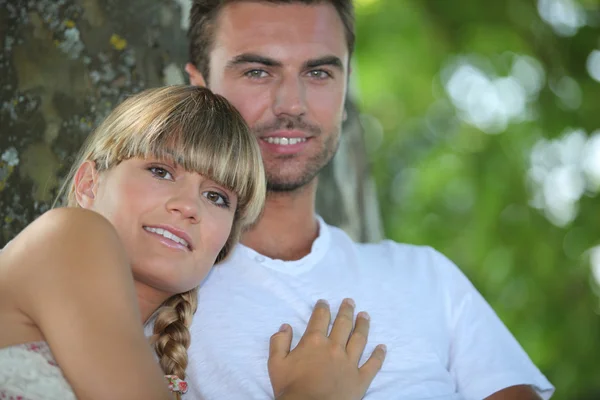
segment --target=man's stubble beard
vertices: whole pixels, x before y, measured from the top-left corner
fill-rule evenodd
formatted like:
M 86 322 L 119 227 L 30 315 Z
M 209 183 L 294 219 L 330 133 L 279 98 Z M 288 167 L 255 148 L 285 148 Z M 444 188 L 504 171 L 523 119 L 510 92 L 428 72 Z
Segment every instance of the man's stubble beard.
M 333 159 L 339 147 L 340 139 L 339 129 L 337 133 L 333 133 L 328 137 L 324 144 L 322 151 L 308 160 L 305 165 L 300 166 L 299 169 L 302 169 L 301 173 L 297 176 L 287 178 L 277 173 L 274 173 L 266 164 L 267 191 L 273 193 L 280 193 L 280 194 L 293 192 L 299 190 L 314 180 L 321 170 L 325 168 Z M 286 163 L 286 159 L 290 160 L 294 158 L 294 155 L 283 155 L 276 160 Z
M 330 163 L 338 149 L 341 133 L 341 123 L 333 128 L 333 130 L 326 135 L 326 139 L 320 152 L 306 161 L 303 165 L 295 166 L 296 170 L 288 178 L 288 168 L 284 167 L 286 174 L 281 174 L 279 170 L 273 171 L 281 165 L 288 163 L 294 163 L 295 155 L 280 155 L 274 161 L 272 165 L 265 161 L 265 166 L 267 182 L 267 191 L 273 193 L 288 193 L 297 191 L 312 182 L 321 170 Z M 308 122 L 301 116 L 294 117 L 288 116 L 283 116 L 267 123 L 252 127 L 253 134 L 258 138 L 262 137 L 270 132 L 284 129 L 287 130 L 299 130 L 307 133 L 313 138 L 309 140 L 319 140 L 324 133 L 319 126 Z

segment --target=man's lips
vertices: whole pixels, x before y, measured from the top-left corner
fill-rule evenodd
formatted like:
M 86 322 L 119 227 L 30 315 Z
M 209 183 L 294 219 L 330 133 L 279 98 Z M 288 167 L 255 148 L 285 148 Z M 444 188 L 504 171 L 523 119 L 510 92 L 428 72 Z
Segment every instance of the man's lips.
M 305 138 L 281 137 L 267 137 L 262 139 L 264 141 L 271 144 L 282 145 L 293 145 L 306 142 L 308 140 Z
M 302 150 L 313 137 L 301 131 L 276 131 L 263 135 L 259 137 L 261 146 L 271 152 L 283 154 L 289 154 L 296 153 Z
M 306 139 L 311 137 L 312 135 L 308 134 L 305 132 L 298 130 L 281 130 L 277 131 L 269 132 L 260 136 L 261 139 L 270 138 L 302 138 Z

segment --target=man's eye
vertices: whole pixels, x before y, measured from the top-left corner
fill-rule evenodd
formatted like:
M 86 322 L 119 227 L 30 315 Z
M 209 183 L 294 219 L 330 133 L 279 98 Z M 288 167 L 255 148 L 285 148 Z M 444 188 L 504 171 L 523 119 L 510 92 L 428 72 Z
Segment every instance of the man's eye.
M 150 167 L 148 170 L 156 177 L 163 179 L 173 179 L 172 175 L 166 169 L 159 167 Z
M 216 205 L 222 207 L 228 207 L 229 205 L 227 198 L 221 194 L 217 192 L 211 191 L 209 191 L 204 193 L 204 195 L 208 200 L 212 202 Z
M 263 70 L 259 69 L 255 69 L 246 72 L 245 75 L 250 78 L 264 78 L 268 76 L 267 72 Z
M 326 79 L 331 77 L 331 74 L 328 72 L 324 70 L 312 70 L 308 72 L 308 73 L 310 77 L 318 79 Z

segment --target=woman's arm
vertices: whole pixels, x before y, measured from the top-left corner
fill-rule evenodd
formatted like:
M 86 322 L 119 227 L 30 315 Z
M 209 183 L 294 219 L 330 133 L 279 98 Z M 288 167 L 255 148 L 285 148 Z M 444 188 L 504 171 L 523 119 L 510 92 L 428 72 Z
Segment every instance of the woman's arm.
M 171 398 L 164 378 L 153 357 L 152 352 L 144 336 L 131 271 L 125 251 L 113 226 L 99 214 L 81 209 L 56 209 L 48 212 L 32 223 L 22 234 L 17 237 L 3 256 L 11 266 L 12 279 L 20 288 L 17 305 L 41 330 L 65 376 L 71 385 L 78 399 L 88 400 L 121 399 L 167 400 Z

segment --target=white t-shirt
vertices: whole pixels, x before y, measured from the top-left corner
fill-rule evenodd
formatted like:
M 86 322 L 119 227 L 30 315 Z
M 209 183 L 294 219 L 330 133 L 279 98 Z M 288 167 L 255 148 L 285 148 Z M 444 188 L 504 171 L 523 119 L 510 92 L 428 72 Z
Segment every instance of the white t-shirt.
M 332 321 L 343 298 L 350 297 L 356 301 L 357 311 L 364 310 L 371 315 L 371 332 L 361 365 L 379 343 L 387 344 L 388 352 L 383 367 L 372 383 L 365 400 L 417 399 L 442 400 L 480 400 L 503 388 L 520 384 L 533 385 L 543 399 L 548 399 L 554 390 L 486 302 L 456 266 L 432 248 L 405 245 L 386 240 L 378 244 L 356 244 L 340 229 L 326 225 L 319 217 L 320 235 L 314 243 L 310 254 L 298 261 L 287 262 L 267 258 L 242 245 L 237 246 L 226 262 L 214 268 L 201 287 L 197 312 L 193 321 L 187 381 L 190 387 L 185 399 L 230 400 L 273 399 L 267 369 L 269 338 L 285 321 L 293 327 L 295 346 L 304 332 L 314 304 L 320 298 L 328 299 L 332 310 Z

